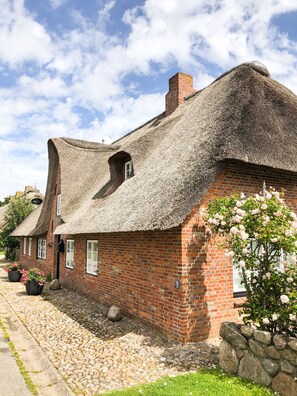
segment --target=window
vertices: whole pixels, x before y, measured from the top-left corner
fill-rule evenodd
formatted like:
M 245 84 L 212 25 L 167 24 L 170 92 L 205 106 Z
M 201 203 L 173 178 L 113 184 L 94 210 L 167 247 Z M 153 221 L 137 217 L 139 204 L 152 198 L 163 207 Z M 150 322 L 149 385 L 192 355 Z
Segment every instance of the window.
M 32 254 L 32 238 L 29 238 L 28 243 L 28 255 L 31 256 Z
M 47 258 L 46 257 L 46 240 L 44 239 L 38 239 L 38 248 L 37 257 L 43 259 Z
M 26 247 L 27 239 L 28 238 L 24 237 L 23 242 L 23 255 L 26 255 Z
M 66 245 L 66 267 L 72 269 L 74 268 L 74 240 L 67 240 Z
M 126 162 L 125 161 L 124 168 L 124 180 L 126 180 L 130 178 L 130 176 L 131 178 L 133 174 L 132 167 L 132 162 L 131 160 Z
M 237 266 L 235 262 L 233 262 L 233 287 L 234 297 L 239 297 L 244 296 L 246 295 L 246 291 L 244 285 L 240 282 L 242 282 L 242 274 L 240 270 Z M 281 250 L 279 258 L 279 262 L 275 263 L 275 268 L 279 270 L 279 271 L 283 271 L 286 264 L 296 264 L 296 255 L 290 255 Z M 253 240 L 250 245 L 252 250 L 256 251 L 255 241 Z M 250 276 L 251 271 L 245 271 L 247 272 L 247 276 Z M 260 252 L 258 250 L 257 255 L 262 253 Z
M 88 240 L 87 243 L 87 262 L 86 271 L 88 274 L 97 275 L 98 259 L 98 241 L 94 240 Z
M 61 215 L 61 194 L 58 194 L 57 197 L 57 216 Z

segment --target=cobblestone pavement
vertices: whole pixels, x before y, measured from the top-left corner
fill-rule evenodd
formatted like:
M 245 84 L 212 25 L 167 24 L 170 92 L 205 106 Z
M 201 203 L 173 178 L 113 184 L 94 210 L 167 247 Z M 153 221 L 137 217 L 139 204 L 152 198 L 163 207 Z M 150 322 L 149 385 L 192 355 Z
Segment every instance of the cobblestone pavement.
M 138 320 L 125 317 L 119 322 L 113 323 L 107 320 L 108 307 L 90 300 L 64 288 L 58 291 L 50 291 L 46 286 L 41 296 L 28 296 L 22 283 L 11 283 L 7 281 L 7 274 L 3 271 L 4 263 L 0 263 L 0 292 L 13 309 L 76 395 L 91 395 L 103 393 L 109 390 L 121 389 L 156 380 L 166 375 L 173 376 L 183 372 L 195 371 L 199 367 L 207 367 L 218 363 L 218 342 L 206 343 L 201 342 L 184 345 L 169 340 L 156 330 L 149 327 Z

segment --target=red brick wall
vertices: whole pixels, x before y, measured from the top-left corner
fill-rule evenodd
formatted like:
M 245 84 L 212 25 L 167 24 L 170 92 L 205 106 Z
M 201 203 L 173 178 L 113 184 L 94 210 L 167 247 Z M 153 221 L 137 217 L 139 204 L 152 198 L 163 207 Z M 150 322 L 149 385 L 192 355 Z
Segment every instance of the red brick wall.
M 24 268 L 34 268 L 32 267 L 38 268 L 43 271 L 46 275 L 48 274 L 52 274 L 53 264 L 53 248 L 48 246 L 48 242 L 47 240 L 46 255 L 46 259 L 41 259 L 37 258 L 37 247 L 39 238 L 45 239 L 46 235 L 37 237 L 32 237 L 32 243 L 31 256 L 29 256 L 28 251 L 29 237 L 27 237 L 26 254 L 23 254 L 23 245 L 24 237 L 21 238 L 20 255 L 20 262 Z
M 75 240 L 74 251 L 74 257 L 75 265 L 74 269 L 66 269 L 65 264 L 66 253 L 61 255 L 61 280 L 64 285 L 97 300 L 110 305 L 118 305 L 127 313 L 137 316 L 166 331 L 172 338 L 183 338 L 184 309 L 183 300 L 183 289 L 175 289 L 175 280 L 181 275 L 181 238 L 180 227 L 166 231 L 118 233 L 92 235 L 76 235 L 70 238 Z M 87 239 L 93 239 L 98 240 L 99 259 L 100 261 L 98 275 L 94 276 L 85 273 L 86 263 L 86 253 Z M 66 248 L 66 239 L 63 235 L 64 242 Z
M 273 170 L 269 168 L 254 166 L 234 161 L 229 161 L 207 193 L 200 205 L 196 207 L 183 223 L 182 230 L 182 258 L 185 283 L 187 284 L 188 320 L 187 341 L 193 341 L 214 337 L 218 335 L 221 322 L 227 320 L 239 320 L 237 312 L 233 304 L 241 300 L 233 297 L 233 291 L 232 260 L 225 257 L 224 252 L 218 249 L 214 238 L 208 244 L 205 236 L 204 223 L 199 208 L 206 208 L 209 200 L 215 197 L 222 196 L 243 192 L 250 195 L 261 191 L 264 179 L 267 187 L 272 186 L 279 191 L 285 188 L 285 200 L 295 211 L 297 207 L 297 175 L 292 173 Z
M 169 91 L 166 95 L 165 102 L 166 100 L 166 116 L 170 115 L 180 104 L 184 103 L 185 99 L 184 98 L 196 92 L 196 91 L 193 87 L 193 80 L 192 76 L 187 74 L 182 73 L 178 73 L 169 79 Z

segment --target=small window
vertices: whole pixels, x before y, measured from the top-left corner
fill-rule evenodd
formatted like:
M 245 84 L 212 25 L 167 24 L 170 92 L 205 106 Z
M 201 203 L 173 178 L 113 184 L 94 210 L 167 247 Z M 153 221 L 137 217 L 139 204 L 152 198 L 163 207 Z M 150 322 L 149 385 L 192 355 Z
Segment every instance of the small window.
M 61 214 L 61 194 L 58 194 L 57 197 L 57 216 L 60 216 Z
M 246 290 L 243 283 L 242 282 L 243 280 L 242 273 L 238 267 L 237 266 L 235 262 L 233 262 L 233 285 L 234 297 L 241 297 L 241 296 L 246 294 Z M 281 249 L 279 258 L 278 262 L 275 263 L 275 268 L 280 271 L 283 271 L 286 265 L 289 264 L 296 264 L 296 255 L 290 255 L 286 253 Z M 250 243 L 250 247 L 254 252 L 256 249 L 256 244 L 254 240 L 253 239 Z M 251 271 L 247 271 L 247 276 L 251 276 L 252 272 Z M 257 254 L 261 253 L 261 251 L 258 251 Z M 257 263 L 257 260 L 254 262 Z
M 74 240 L 67 240 L 66 245 L 66 267 L 72 269 L 74 268 Z
M 46 240 L 44 239 L 38 239 L 38 248 L 37 257 L 42 259 L 46 259 Z
M 126 180 L 130 178 L 131 176 L 132 178 L 133 172 L 132 166 L 132 162 L 131 160 L 126 162 L 125 161 L 124 168 L 124 180 Z
M 24 237 L 23 242 L 23 255 L 26 255 L 26 249 L 27 239 L 28 238 Z
M 88 240 L 87 243 L 87 261 L 86 272 L 89 274 L 93 275 L 97 275 L 98 263 L 98 241 L 94 240 Z
M 28 243 L 28 255 L 31 256 L 32 254 L 32 238 L 29 238 Z

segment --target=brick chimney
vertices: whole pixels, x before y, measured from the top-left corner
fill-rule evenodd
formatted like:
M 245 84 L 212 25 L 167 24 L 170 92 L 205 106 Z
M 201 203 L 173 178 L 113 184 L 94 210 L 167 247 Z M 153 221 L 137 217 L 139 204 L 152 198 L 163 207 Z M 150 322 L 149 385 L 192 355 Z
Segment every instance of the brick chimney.
M 193 76 L 179 72 L 169 79 L 169 91 L 166 95 L 166 116 L 170 115 L 180 104 L 184 103 L 186 97 L 196 92 L 196 91 L 193 87 Z

